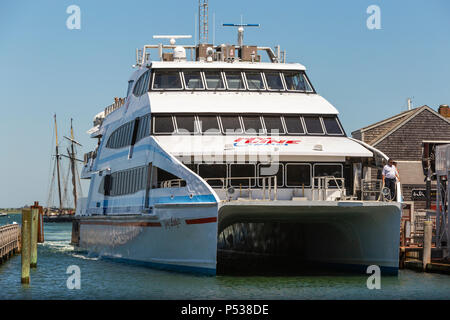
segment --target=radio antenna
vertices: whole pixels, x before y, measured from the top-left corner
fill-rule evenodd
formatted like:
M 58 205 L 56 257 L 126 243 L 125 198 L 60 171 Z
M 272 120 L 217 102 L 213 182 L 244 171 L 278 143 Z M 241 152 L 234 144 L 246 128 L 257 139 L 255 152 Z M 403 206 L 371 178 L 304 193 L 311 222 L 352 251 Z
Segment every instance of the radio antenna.
M 244 28 L 245 27 L 260 27 L 260 24 L 246 24 L 240 23 L 242 24 L 223 24 L 223 26 L 228 27 L 238 27 L 238 46 L 241 47 L 243 46 Z
M 208 0 L 199 0 L 199 43 L 208 43 L 209 39 L 208 32 Z

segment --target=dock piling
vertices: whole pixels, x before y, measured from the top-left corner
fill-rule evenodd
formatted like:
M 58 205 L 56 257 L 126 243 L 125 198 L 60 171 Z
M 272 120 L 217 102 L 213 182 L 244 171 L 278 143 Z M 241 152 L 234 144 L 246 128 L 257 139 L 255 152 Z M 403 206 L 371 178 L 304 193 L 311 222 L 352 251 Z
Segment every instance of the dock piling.
M 424 229 L 423 250 L 423 255 L 422 257 L 423 259 L 422 263 L 424 272 L 426 270 L 427 264 L 431 264 L 431 255 L 432 235 L 432 221 L 424 221 Z
M 21 261 L 22 259 L 21 282 L 23 284 L 30 284 L 30 249 L 31 217 L 31 209 L 26 208 L 22 210 L 22 222 L 21 245 Z
M 30 267 L 32 268 L 36 268 L 37 266 L 37 249 L 38 231 L 38 227 L 39 209 L 37 208 L 32 208 L 31 211 L 31 221 L 30 246 L 31 250 L 30 259 Z

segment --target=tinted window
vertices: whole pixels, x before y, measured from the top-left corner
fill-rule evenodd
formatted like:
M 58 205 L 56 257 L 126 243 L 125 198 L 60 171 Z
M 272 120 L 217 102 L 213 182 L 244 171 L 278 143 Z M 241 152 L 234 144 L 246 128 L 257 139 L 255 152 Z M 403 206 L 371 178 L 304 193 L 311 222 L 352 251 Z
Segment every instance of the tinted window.
M 245 130 L 246 133 L 250 133 L 255 134 L 262 133 L 262 127 L 261 120 L 259 116 L 242 116 L 244 126 Z
M 131 79 L 128 83 L 127 93 L 126 96 L 130 96 L 129 95 L 131 91 L 131 89 L 133 85 L 134 81 L 132 80 Z
M 323 130 L 320 119 L 318 116 L 304 116 L 304 119 L 307 131 L 310 134 L 323 134 Z
M 285 133 L 280 116 L 264 116 L 264 120 L 266 128 L 268 134 L 276 135 L 283 134 Z
M 227 176 L 227 168 L 226 164 L 199 164 L 199 175 L 203 178 L 226 178 Z M 222 180 L 218 179 L 210 179 L 212 180 L 207 180 L 207 181 L 211 186 L 218 187 L 223 187 L 224 183 Z
M 284 89 L 282 81 L 279 72 L 265 72 L 265 74 L 267 85 L 269 90 L 282 90 Z
M 134 121 L 131 121 L 119 127 L 118 129 L 114 130 L 108 139 L 106 146 L 108 148 L 121 148 L 126 146 L 130 144 L 133 132 L 133 125 Z
M 227 83 L 229 89 L 234 90 L 241 90 L 245 89 L 244 83 L 242 77 L 241 72 L 237 72 L 227 71 L 226 73 L 225 71 L 225 76 Z
M 157 133 L 172 133 L 174 132 L 174 128 L 172 118 L 171 116 L 154 116 L 154 132 Z
M 342 166 L 340 165 L 326 164 L 318 164 L 314 165 L 314 177 L 333 176 L 337 178 L 341 178 L 342 176 Z M 336 182 L 332 181 L 330 183 L 331 186 L 336 186 Z M 315 184 L 318 185 L 318 182 L 316 178 Z M 340 184 L 342 183 L 338 182 L 340 186 Z
M 262 76 L 260 72 L 253 72 L 247 71 L 246 74 L 247 83 L 249 91 L 250 90 L 263 90 L 265 89 L 264 84 L 262 78 Z
M 170 70 L 157 70 L 156 69 L 154 78 L 153 89 L 182 89 L 182 86 L 179 72 L 178 71 Z
M 298 116 L 284 116 L 284 118 L 287 130 L 289 134 L 304 134 L 304 130 L 303 126 L 301 122 L 301 118 Z
M 177 124 L 178 132 L 181 133 L 194 133 L 196 132 L 195 127 L 195 117 L 193 116 L 188 116 L 180 115 L 175 117 Z
M 184 75 L 185 83 L 187 89 L 204 89 L 204 87 L 201 76 L 200 71 L 184 71 Z
M 163 183 L 172 180 L 177 180 L 180 178 L 167 171 L 157 167 L 153 167 L 154 170 L 153 173 L 156 174 L 156 178 L 157 184 L 156 188 L 160 188 L 163 187 Z M 177 181 L 172 181 L 172 187 L 186 186 L 185 185 L 185 181 L 181 181 L 179 185 Z
M 312 90 L 305 78 L 303 74 L 299 72 L 284 72 L 284 76 L 287 88 L 287 90 L 292 91 L 312 91 Z
M 255 186 L 255 165 L 251 164 L 230 164 L 230 177 L 243 177 L 248 179 L 233 179 L 230 181 L 230 185 L 236 187 L 245 187 L 249 186 L 249 182 L 250 182 L 250 186 Z M 247 177 L 251 177 L 250 178 L 249 180 Z
M 286 186 L 290 187 L 294 187 L 311 186 L 311 175 L 310 166 L 305 164 L 286 164 Z
M 324 117 L 322 118 L 327 132 L 329 134 L 339 134 L 339 135 L 343 133 L 339 125 L 338 121 L 336 117 Z
M 210 116 L 199 116 L 199 124 L 201 129 L 199 130 L 203 133 L 207 132 L 208 133 L 220 133 L 219 125 L 217 117 L 212 115 Z
M 221 120 L 223 129 L 224 134 L 242 133 L 242 129 L 240 124 L 239 117 L 236 115 L 224 115 L 226 116 L 221 116 Z
M 144 116 L 139 119 L 138 126 L 136 141 L 136 142 L 145 137 L 149 135 L 151 131 L 150 128 L 150 114 Z
M 204 71 L 207 89 L 214 90 L 220 89 L 224 89 L 225 88 L 221 75 L 222 74 L 218 71 Z
M 276 176 L 277 178 L 277 186 L 283 186 L 283 165 L 281 164 L 277 164 L 274 163 L 270 164 L 260 164 L 259 167 L 259 177 L 270 176 Z M 258 183 L 261 188 L 263 185 L 262 179 L 259 179 Z M 271 185 L 273 188 L 274 181 L 275 180 L 271 179 Z M 265 186 L 268 188 L 268 182 L 266 178 Z

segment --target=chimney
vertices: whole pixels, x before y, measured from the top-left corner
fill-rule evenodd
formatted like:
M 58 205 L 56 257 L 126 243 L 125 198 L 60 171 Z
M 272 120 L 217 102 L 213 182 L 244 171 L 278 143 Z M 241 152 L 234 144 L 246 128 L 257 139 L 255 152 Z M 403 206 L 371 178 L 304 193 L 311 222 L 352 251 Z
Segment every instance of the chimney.
M 448 105 L 440 105 L 438 109 L 438 113 L 442 116 L 450 119 L 450 109 Z

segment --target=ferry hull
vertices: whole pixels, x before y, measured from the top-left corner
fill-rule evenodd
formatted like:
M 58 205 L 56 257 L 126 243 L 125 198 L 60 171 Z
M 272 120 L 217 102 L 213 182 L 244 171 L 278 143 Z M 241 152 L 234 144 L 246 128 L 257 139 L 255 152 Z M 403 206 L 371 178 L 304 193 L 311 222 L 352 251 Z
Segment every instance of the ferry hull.
M 78 244 L 79 249 L 95 253 L 104 257 L 170 270 L 215 275 L 217 270 L 223 270 L 223 252 L 240 254 L 242 258 L 230 269 L 241 270 L 247 264 L 243 261 L 257 253 L 282 254 L 279 258 L 287 259 L 297 264 L 299 273 L 303 264 L 309 264 L 325 266 L 330 270 L 338 271 L 343 270 L 364 273 L 369 265 L 376 265 L 380 267 L 382 274 L 397 275 L 401 209 L 399 203 L 364 202 L 336 202 L 310 201 L 306 202 L 280 201 L 237 201 L 209 207 L 187 208 L 167 208 L 160 212 L 161 216 L 101 216 L 81 217 L 77 220 L 79 237 Z M 229 230 L 233 230 L 234 243 L 230 244 L 225 238 L 229 237 Z M 189 211 L 197 213 L 195 218 L 185 215 Z M 242 235 L 251 233 L 254 237 L 246 238 Z M 283 273 L 283 264 L 276 272 Z M 268 244 L 272 244 L 272 249 L 267 249 Z

